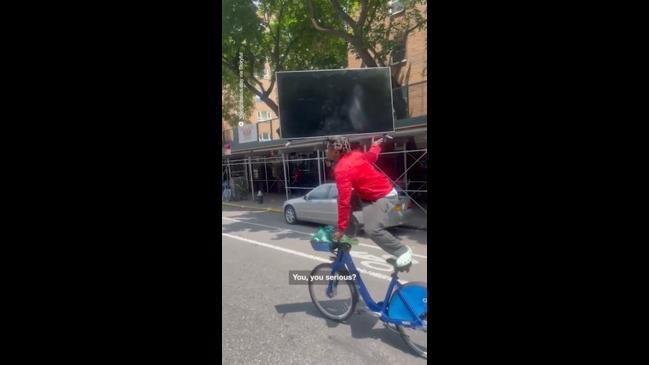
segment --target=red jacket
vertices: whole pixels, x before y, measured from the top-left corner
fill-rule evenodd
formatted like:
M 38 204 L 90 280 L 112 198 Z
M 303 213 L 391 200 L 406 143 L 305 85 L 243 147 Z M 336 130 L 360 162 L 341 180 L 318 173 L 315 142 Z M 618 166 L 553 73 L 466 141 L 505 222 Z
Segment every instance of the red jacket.
M 335 178 L 338 191 L 338 223 L 337 230 L 343 232 L 347 229 L 349 222 L 351 210 L 352 187 L 362 200 L 369 201 L 375 201 L 386 196 L 394 187 L 386 176 L 381 173 L 372 165 L 378 158 L 380 151 L 380 146 L 373 146 L 366 154 L 359 151 L 352 151 L 342 156 L 336 165 L 334 171 Z

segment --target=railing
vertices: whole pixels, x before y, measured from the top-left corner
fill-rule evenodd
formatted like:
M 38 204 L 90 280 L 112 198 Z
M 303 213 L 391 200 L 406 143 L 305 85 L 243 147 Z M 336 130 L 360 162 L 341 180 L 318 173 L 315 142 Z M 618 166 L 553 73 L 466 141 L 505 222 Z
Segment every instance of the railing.
M 280 127 L 278 118 L 273 118 L 266 121 L 261 121 L 257 123 L 257 129 L 258 141 L 262 142 L 266 141 L 270 141 L 280 139 L 279 133 L 278 132 Z
M 278 118 L 274 118 L 266 121 L 261 121 L 256 123 L 256 133 L 258 142 L 264 142 L 276 140 L 280 139 L 279 131 L 279 127 L 280 127 Z M 237 128 L 232 129 L 226 129 L 222 131 L 222 140 L 223 144 L 231 144 L 235 141 L 234 134 L 239 132 Z

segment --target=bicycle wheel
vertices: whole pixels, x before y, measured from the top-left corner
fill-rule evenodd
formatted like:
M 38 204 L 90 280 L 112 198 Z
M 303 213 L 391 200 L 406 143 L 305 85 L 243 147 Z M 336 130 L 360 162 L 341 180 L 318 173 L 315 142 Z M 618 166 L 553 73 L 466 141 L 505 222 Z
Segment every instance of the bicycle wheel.
M 327 318 L 335 321 L 342 322 L 349 318 L 353 313 L 358 300 L 358 294 L 356 286 L 352 280 L 334 281 L 334 289 L 332 293 L 327 294 L 328 285 L 314 283 L 310 278 L 308 284 L 310 294 L 312 301 L 318 310 Z M 333 266 L 331 263 L 324 263 L 315 267 L 310 276 L 320 275 L 324 277 L 331 274 Z M 340 269 L 334 274 L 343 275 L 349 275 L 346 269 Z
M 395 325 L 405 343 L 416 353 L 420 356 L 427 358 L 427 316 L 428 310 L 427 291 L 427 287 L 426 283 L 418 282 L 409 282 L 396 291 L 390 301 L 388 313 L 391 318 L 405 321 L 414 322 L 413 315 L 418 316 L 418 318 L 426 323 L 426 327 L 413 328 L 406 325 Z
M 406 326 L 396 325 L 397 329 L 405 343 L 416 353 L 420 356 L 427 359 L 427 328 L 411 328 Z M 427 312 L 419 318 L 427 322 Z

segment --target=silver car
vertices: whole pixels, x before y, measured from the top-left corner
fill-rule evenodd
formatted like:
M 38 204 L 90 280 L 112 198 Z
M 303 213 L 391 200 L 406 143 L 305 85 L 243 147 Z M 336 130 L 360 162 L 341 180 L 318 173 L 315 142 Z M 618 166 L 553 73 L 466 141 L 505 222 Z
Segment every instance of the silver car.
M 317 187 L 303 197 L 287 200 L 283 205 L 284 216 L 287 223 L 294 224 L 300 221 L 336 226 L 338 218 L 338 211 L 337 202 L 338 192 L 335 183 L 327 183 Z M 391 227 L 401 225 L 411 208 L 409 199 L 400 194 L 399 199 L 400 203 L 389 213 L 389 223 L 386 227 Z M 363 220 L 361 211 L 353 212 L 352 219 L 358 228 L 362 228 Z

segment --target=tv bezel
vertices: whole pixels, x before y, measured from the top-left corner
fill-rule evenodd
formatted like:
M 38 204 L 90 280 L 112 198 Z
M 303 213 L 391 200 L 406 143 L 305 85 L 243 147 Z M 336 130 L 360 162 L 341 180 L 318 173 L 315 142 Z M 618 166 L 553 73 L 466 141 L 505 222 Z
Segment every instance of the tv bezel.
M 280 127 L 280 139 L 298 140 L 320 139 L 332 136 L 336 136 L 339 134 L 332 134 L 304 137 L 284 137 L 282 133 L 283 129 L 281 114 L 280 87 L 280 81 L 278 75 L 281 74 L 307 72 L 314 73 L 314 72 L 337 71 L 339 72 L 344 71 L 356 71 L 379 70 L 386 69 L 388 72 L 388 88 L 390 91 L 390 100 L 392 125 L 392 129 L 389 131 L 382 131 L 363 133 L 340 134 L 340 135 L 351 136 L 368 136 L 393 132 L 395 132 L 395 113 L 393 101 L 393 93 L 391 81 L 391 67 L 374 67 L 370 68 L 355 68 L 333 69 L 306 70 L 284 71 L 277 71 L 275 74 L 277 84 L 278 106 L 278 116 Z

